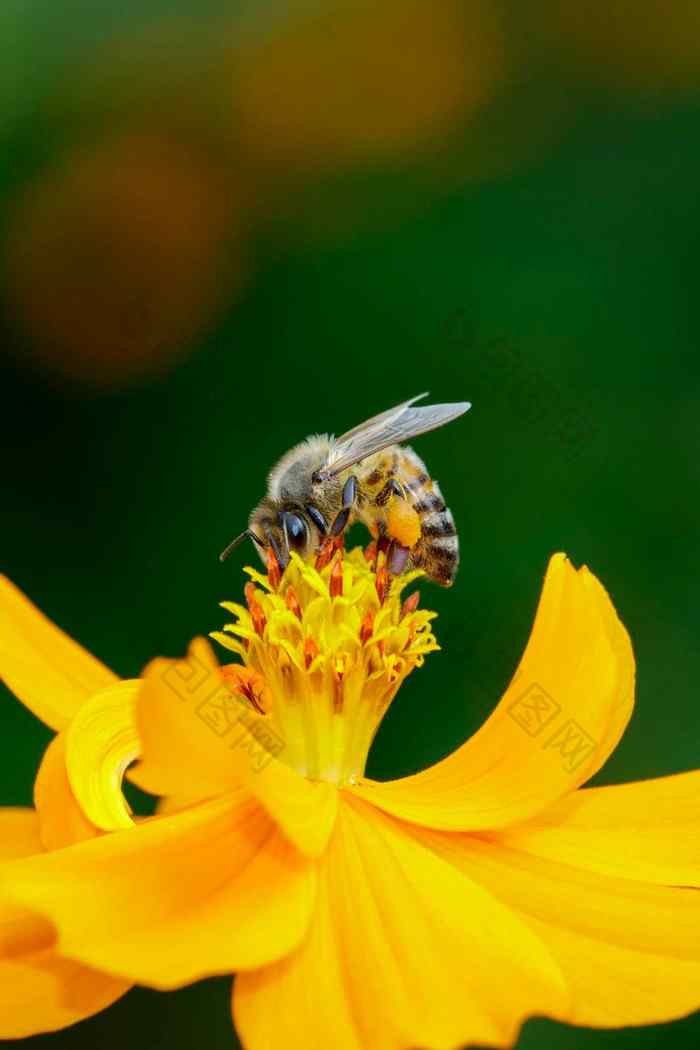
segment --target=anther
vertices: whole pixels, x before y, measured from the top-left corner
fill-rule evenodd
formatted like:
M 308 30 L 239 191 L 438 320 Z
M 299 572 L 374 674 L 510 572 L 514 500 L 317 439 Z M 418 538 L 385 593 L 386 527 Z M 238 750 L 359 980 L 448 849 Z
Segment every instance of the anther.
M 221 668 L 221 674 L 228 689 L 233 693 L 244 697 L 258 713 L 262 715 L 266 713 L 264 701 L 268 699 L 266 695 L 267 687 L 263 676 L 253 670 L 234 664 L 230 664 Z
M 295 591 L 292 585 L 287 588 L 285 601 L 287 607 L 301 622 L 302 618 L 302 611 Z
M 281 573 L 280 563 L 273 547 L 271 547 L 268 554 L 268 577 L 270 584 L 274 590 L 277 590 L 281 581 L 282 571 Z
M 330 540 L 325 542 L 319 551 L 315 563 L 315 567 L 317 571 L 321 571 L 331 560 L 335 552 L 335 548 L 332 540 Z
M 363 645 L 370 639 L 373 633 L 375 614 L 374 609 L 368 609 L 363 619 L 360 630 L 360 640 Z
M 266 619 L 261 606 L 257 600 L 255 586 L 251 581 L 245 585 L 244 590 L 246 600 L 256 633 L 261 637 L 263 636 L 266 624 Z
M 343 596 L 343 566 L 342 555 L 338 555 L 331 570 L 329 584 L 329 590 L 331 598 Z
M 314 639 L 310 637 L 307 637 L 304 642 L 304 660 L 305 668 L 307 671 L 320 651 L 318 646 Z
M 380 604 L 383 604 L 388 592 L 390 580 L 386 567 L 383 564 L 379 569 L 376 575 L 376 589 Z
M 414 613 L 418 606 L 419 600 L 419 592 L 417 591 L 409 596 L 404 602 L 401 608 L 400 615 L 400 620 L 413 613 Z

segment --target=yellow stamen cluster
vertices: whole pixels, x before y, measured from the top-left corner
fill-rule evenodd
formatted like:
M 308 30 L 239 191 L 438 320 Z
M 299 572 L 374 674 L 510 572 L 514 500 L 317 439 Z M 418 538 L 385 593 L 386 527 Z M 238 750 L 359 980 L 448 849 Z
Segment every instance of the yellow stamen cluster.
M 221 603 L 236 619 L 211 635 L 244 662 L 224 668 L 224 679 L 233 692 L 248 698 L 253 709 L 262 713 L 285 742 L 279 756 L 307 777 L 341 784 L 354 781 L 363 774 L 369 748 L 379 725 L 404 678 L 424 661 L 425 654 L 439 648 L 429 626 L 436 613 L 417 608 L 418 597 L 415 593 L 402 602 L 402 591 L 422 573 L 414 572 L 391 580 L 381 564 L 377 572 L 359 547 L 346 555 L 341 549 L 320 569 L 306 563 L 294 554 L 284 574 L 273 564 L 267 576 L 247 567 L 251 581 L 245 587 L 246 604 Z

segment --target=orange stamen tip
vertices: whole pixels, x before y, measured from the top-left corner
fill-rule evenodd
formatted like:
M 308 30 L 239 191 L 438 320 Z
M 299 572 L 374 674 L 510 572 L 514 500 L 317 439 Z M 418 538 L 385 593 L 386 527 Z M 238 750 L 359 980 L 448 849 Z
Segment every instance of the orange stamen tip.
M 320 651 L 319 647 L 313 638 L 307 637 L 304 643 L 304 658 L 305 668 L 307 671 Z
M 271 586 L 276 590 L 279 586 L 282 576 L 281 568 L 273 549 L 271 547 L 269 551 L 267 563 L 268 567 L 268 578 Z
M 260 673 L 237 664 L 230 664 L 221 668 L 221 673 L 225 684 L 230 691 L 247 699 L 256 711 L 261 714 L 266 714 L 267 699 L 267 686 L 264 678 Z
M 373 633 L 373 628 L 375 616 L 375 613 L 373 609 L 369 609 L 366 613 L 363 619 L 360 630 L 360 639 L 363 646 L 370 639 Z
M 334 549 L 333 542 L 326 541 L 320 550 L 316 558 L 315 567 L 318 572 L 327 566 L 334 554 Z
M 376 561 L 377 553 L 377 546 L 376 541 L 372 541 L 364 550 L 364 557 L 367 562 L 371 564 Z
M 294 588 L 290 585 L 287 589 L 285 599 L 287 608 L 301 621 L 302 619 L 302 611 Z
M 417 591 L 409 596 L 403 603 L 400 614 L 400 620 L 413 613 L 417 609 L 419 601 L 419 592 Z
M 383 604 L 388 592 L 389 584 L 389 578 L 387 570 L 385 566 L 381 566 L 378 571 L 376 577 L 376 589 L 380 604 Z
M 261 606 L 257 599 L 257 591 L 254 583 L 248 582 L 244 588 L 244 593 L 253 624 L 256 633 L 262 637 L 267 622 Z
M 338 556 L 335 561 L 331 570 L 329 585 L 329 589 L 331 597 L 340 597 L 343 593 L 343 566 L 342 557 Z

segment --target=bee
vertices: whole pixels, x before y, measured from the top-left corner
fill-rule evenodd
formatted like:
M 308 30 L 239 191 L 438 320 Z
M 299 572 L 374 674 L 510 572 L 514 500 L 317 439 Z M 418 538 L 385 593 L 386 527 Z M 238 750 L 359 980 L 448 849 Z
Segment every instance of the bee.
M 385 553 L 387 570 L 394 576 L 413 568 L 421 568 L 432 581 L 447 587 L 454 582 L 459 560 L 458 538 L 452 514 L 445 504 L 439 487 L 415 452 L 401 443 L 442 426 L 463 414 L 472 406 L 467 402 L 415 407 L 425 393 L 371 418 L 338 438 L 326 435 L 311 436 L 284 455 L 269 473 L 266 495 L 250 515 L 248 528 L 229 544 L 219 557 L 223 562 L 244 539 L 252 539 L 264 562 L 272 551 L 283 571 L 293 551 L 308 561 L 332 544 L 357 520 L 367 526 Z

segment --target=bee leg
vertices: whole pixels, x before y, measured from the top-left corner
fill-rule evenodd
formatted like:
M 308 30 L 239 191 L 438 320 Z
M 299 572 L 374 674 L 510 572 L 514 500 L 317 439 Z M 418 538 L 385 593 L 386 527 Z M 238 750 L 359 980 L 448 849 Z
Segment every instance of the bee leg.
M 358 492 L 358 482 L 356 476 L 351 475 L 345 483 L 342 492 L 342 507 L 349 510 L 353 507 L 356 501 Z
M 317 528 L 320 535 L 324 537 L 328 530 L 328 526 L 324 516 L 319 509 L 312 505 L 308 505 L 306 509 L 309 516 Z
M 358 491 L 358 485 L 357 478 L 352 474 L 345 483 L 342 492 L 342 508 L 336 516 L 331 525 L 330 534 L 335 537 L 339 536 L 347 526 L 351 512 L 357 497 Z
M 391 575 L 398 576 L 403 573 L 407 565 L 410 554 L 410 549 L 402 545 L 395 540 L 392 540 L 389 545 L 386 556 L 386 563 L 388 571 Z
M 343 508 L 337 515 L 331 525 L 330 533 L 334 538 L 341 534 L 347 525 L 350 514 L 350 508 Z
M 400 483 L 394 478 L 390 478 L 375 498 L 375 504 L 378 506 L 385 506 L 394 495 L 404 499 L 404 491 Z

